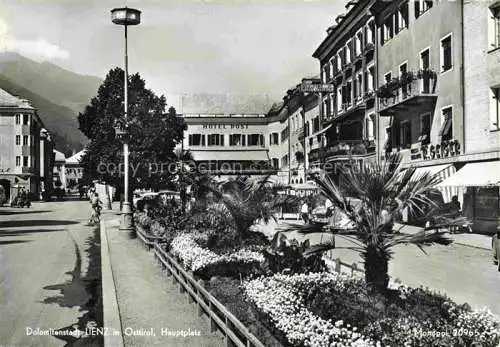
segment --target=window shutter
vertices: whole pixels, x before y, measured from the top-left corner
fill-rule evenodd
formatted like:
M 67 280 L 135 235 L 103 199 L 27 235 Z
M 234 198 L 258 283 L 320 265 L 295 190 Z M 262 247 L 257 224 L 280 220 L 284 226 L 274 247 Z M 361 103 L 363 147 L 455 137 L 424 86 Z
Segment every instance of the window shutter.
M 498 101 L 496 93 L 496 89 L 490 89 L 489 108 L 490 120 L 491 130 L 499 129 L 498 128 L 498 111 L 499 113 L 498 106 Z
M 414 2 L 415 18 L 417 19 L 420 15 L 420 2 L 417 0 Z

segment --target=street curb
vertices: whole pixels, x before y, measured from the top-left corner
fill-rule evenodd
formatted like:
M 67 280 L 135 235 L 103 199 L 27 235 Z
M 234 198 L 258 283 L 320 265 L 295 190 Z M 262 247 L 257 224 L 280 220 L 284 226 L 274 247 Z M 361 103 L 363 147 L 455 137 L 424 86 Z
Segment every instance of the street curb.
M 465 243 L 453 242 L 454 244 L 462 246 L 474 248 L 479 249 L 491 251 L 491 248 L 487 248 L 485 247 L 479 246 L 468 244 Z
M 117 301 L 115 284 L 111 264 L 106 229 L 104 220 L 100 220 L 101 252 L 101 266 L 102 288 L 103 323 L 103 327 L 105 328 L 104 341 L 104 347 L 123 347 L 124 345 L 119 309 Z M 120 332 L 116 336 L 115 332 Z
M 484 247 L 470 244 L 459 242 L 457 242 L 453 240 L 453 244 L 462 246 L 467 247 L 469 247 L 484 250 L 490 251 L 492 249 L 489 247 Z M 400 232 L 401 234 L 408 235 L 413 235 L 410 233 Z

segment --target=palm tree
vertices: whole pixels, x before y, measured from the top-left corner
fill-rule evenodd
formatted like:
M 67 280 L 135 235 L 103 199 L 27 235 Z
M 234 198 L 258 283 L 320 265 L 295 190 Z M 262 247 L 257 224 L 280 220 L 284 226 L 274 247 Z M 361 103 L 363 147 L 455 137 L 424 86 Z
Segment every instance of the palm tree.
M 393 255 L 393 247 L 400 244 L 412 244 L 417 246 L 425 253 L 423 247 L 435 244 L 447 245 L 453 242 L 439 229 L 453 225 L 462 225 L 467 222 L 464 218 L 449 219 L 442 215 L 435 219 L 440 221 L 431 227 L 423 228 L 419 233 L 412 235 L 401 234 L 398 230 L 394 230 L 393 217 L 399 214 L 406 208 L 412 215 L 432 217 L 428 210 L 435 212 L 437 207 L 432 198 L 439 193 L 434 187 L 441 180 L 438 176 L 427 173 L 415 176 L 415 168 L 410 168 L 403 171 L 401 167 L 401 156 L 390 156 L 383 164 L 365 163 L 358 169 L 353 166 L 342 169 L 340 174 L 342 185 L 341 189 L 326 175 L 319 175 L 314 178 L 321 189 L 321 193 L 333 203 L 350 221 L 354 226 L 353 231 L 348 235 L 342 236 L 353 242 L 354 246 L 350 248 L 360 253 L 364 261 L 365 280 L 369 287 L 383 293 L 387 291 L 389 281 L 388 270 L 388 265 Z M 289 225 L 286 230 L 297 230 L 303 232 L 324 232 L 321 226 L 315 225 L 295 226 Z M 313 246 L 307 251 L 306 256 L 334 248 L 333 244 L 322 244 Z
M 284 186 L 271 181 L 270 176 L 259 179 L 253 179 L 246 176 L 239 177 L 216 185 L 211 185 L 209 189 L 229 216 L 230 216 L 236 232 L 240 237 L 244 238 L 249 235 L 250 227 L 260 220 L 266 223 L 275 218 L 276 213 L 280 206 L 287 204 L 293 203 L 294 197 L 276 194 L 278 190 L 284 190 Z

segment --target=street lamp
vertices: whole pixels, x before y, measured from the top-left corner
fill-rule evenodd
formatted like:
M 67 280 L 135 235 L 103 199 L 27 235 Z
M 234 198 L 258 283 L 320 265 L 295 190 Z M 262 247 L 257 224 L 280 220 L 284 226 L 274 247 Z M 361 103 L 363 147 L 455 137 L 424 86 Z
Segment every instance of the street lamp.
M 125 40 L 125 65 L 124 88 L 124 116 L 125 128 L 122 132 L 123 137 L 124 167 L 124 199 L 121 212 L 121 217 L 120 230 L 131 232 L 132 230 L 132 212 L 129 200 L 129 155 L 127 127 L 128 105 L 128 74 L 127 29 L 129 25 L 136 25 L 140 24 L 141 11 L 134 9 L 125 7 L 123 8 L 115 8 L 111 10 L 111 21 L 115 24 L 124 26 Z

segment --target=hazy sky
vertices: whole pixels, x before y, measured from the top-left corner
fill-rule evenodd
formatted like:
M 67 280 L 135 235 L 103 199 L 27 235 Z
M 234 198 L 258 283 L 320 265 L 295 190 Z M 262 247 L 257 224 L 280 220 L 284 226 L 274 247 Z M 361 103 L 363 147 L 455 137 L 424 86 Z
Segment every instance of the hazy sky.
M 114 66 L 123 66 L 123 28 L 111 23 L 109 11 L 113 8 L 125 5 L 143 10 L 141 25 L 129 28 L 129 72 L 139 72 L 156 92 L 171 96 L 169 103 L 176 104 L 173 95 L 185 93 L 261 93 L 280 98 L 288 88 L 300 82 L 301 77 L 319 73 L 319 64 L 312 56 L 313 51 L 326 36 L 326 28 L 334 23 L 335 16 L 345 11 L 343 0 L 233 0 L 220 1 L 184 0 L 115 1 L 111 0 L 0 0 L 0 49 L 17 51 L 36 60 L 48 60 L 76 72 L 104 77 L 107 71 Z

